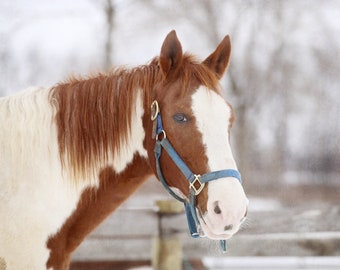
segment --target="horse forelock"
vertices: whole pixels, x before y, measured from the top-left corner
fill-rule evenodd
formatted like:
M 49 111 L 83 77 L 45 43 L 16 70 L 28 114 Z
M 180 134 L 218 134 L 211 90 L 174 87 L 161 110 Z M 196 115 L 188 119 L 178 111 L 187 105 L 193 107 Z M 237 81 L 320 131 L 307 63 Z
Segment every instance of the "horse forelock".
M 174 75 L 176 76 L 169 76 L 169 78 L 164 78 L 164 84 L 170 84 L 175 81 L 179 80 L 182 86 L 180 90 L 181 97 L 187 95 L 189 91 L 196 90 L 190 88 L 190 84 L 193 80 L 197 81 L 199 85 L 202 85 L 215 92 L 220 92 L 220 88 L 219 79 L 216 73 L 213 72 L 210 68 L 199 61 L 194 55 L 187 53 L 183 55 L 183 59 L 181 65 L 178 70 Z

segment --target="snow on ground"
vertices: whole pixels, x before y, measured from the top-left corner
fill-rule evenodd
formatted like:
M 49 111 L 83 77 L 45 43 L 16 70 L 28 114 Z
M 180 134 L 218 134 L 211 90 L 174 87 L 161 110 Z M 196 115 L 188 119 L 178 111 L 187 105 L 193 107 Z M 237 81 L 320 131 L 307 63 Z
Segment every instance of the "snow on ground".
M 237 269 L 260 270 L 269 269 L 273 270 L 298 269 L 323 269 L 321 270 L 339 269 L 340 265 L 340 258 L 336 257 L 244 257 L 220 258 L 218 259 L 208 257 L 203 259 L 204 263 L 209 270 L 217 270 L 226 269 L 230 270 Z

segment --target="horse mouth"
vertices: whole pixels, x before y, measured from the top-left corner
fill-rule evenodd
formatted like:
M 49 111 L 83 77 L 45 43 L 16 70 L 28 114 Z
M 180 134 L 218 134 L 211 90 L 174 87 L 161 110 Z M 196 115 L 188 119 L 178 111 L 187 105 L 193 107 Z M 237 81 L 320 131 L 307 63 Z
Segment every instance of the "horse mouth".
M 202 221 L 201 226 L 203 233 L 202 237 L 206 237 L 212 240 L 227 240 L 231 238 L 234 234 L 220 233 L 222 234 L 215 233 L 211 230 L 207 224 Z
M 227 240 L 231 238 L 238 230 L 239 229 L 226 232 L 225 231 L 221 232 L 218 232 L 214 231 L 212 224 L 211 225 L 208 219 L 207 220 L 206 214 L 203 214 L 201 210 L 198 207 L 197 210 L 197 214 L 200 224 L 200 237 L 206 237 L 212 240 Z

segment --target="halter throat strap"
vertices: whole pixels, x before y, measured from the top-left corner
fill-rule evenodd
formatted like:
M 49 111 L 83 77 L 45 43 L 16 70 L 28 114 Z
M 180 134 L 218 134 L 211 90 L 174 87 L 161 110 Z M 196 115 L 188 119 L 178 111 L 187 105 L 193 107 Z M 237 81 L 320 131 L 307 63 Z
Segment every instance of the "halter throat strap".
M 210 172 L 206 173 L 202 175 L 194 174 L 182 159 L 166 137 L 166 133 L 163 127 L 162 121 L 157 101 L 154 101 L 151 106 L 152 114 L 151 120 L 154 121 L 153 135 L 156 140 L 154 151 L 156 163 L 156 169 L 158 177 L 160 181 L 169 194 L 179 201 L 183 203 L 185 207 L 189 230 L 192 237 L 197 238 L 202 236 L 203 232 L 201 231 L 200 222 L 197 216 L 196 203 L 196 197 L 203 189 L 206 183 L 221 178 L 230 177 L 235 178 L 242 184 L 241 174 L 236 170 L 232 169 L 228 169 Z M 163 175 L 160 163 L 160 159 L 163 148 L 164 149 L 188 181 L 189 185 L 189 194 L 187 199 L 179 196 L 173 191 L 167 183 Z M 220 240 L 221 249 L 225 252 L 226 250 L 226 240 Z

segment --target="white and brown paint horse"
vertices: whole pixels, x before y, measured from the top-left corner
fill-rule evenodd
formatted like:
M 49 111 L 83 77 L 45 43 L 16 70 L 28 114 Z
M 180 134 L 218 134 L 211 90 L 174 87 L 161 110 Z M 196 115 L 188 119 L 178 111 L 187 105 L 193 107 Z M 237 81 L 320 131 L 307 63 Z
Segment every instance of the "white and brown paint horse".
M 219 93 L 219 80 L 228 66 L 231 48 L 229 37 L 225 37 L 213 53 L 204 62 L 198 62 L 192 55 L 182 53 L 181 45 L 174 31 L 168 34 L 162 46 L 160 55 L 149 64 L 130 69 L 118 69 L 107 75 L 100 75 L 85 79 L 73 79 L 49 89 L 31 89 L 13 96 L 0 99 L 0 256 L 5 262 L 8 269 L 68 269 L 71 255 L 85 237 L 156 171 L 154 151 L 155 141 L 153 137 L 150 104 L 157 99 L 168 139 L 191 170 L 199 174 L 224 169 L 237 169 L 229 143 L 229 133 L 234 118 L 232 109 Z M 227 239 L 237 232 L 244 218 L 248 202 L 242 187 L 238 180 L 231 177 L 225 177 L 208 183 L 197 197 L 196 207 L 199 211 L 204 234 L 211 239 Z M 188 182 L 165 152 L 160 161 L 164 177 L 169 185 L 186 196 L 189 191 Z

